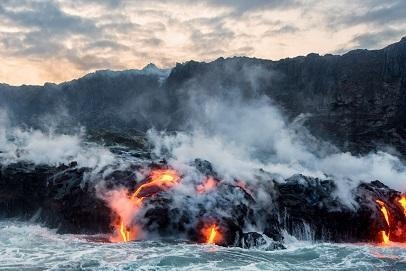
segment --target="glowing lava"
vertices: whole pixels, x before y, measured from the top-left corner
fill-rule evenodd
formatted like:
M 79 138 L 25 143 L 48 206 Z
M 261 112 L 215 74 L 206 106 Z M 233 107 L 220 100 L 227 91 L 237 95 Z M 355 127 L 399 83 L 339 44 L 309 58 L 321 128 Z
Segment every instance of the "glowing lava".
M 167 189 L 173 186 L 179 182 L 180 178 L 176 171 L 171 169 L 159 169 L 152 171 L 147 181 L 138 187 L 128 200 L 131 202 L 131 210 L 134 215 L 138 211 L 142 204 L 144 199 L 158 193 L 156 190 L 148 191 L 148 189 L 158 188 L 161 189 Z M 124 221 L 123 219 L 124 215 L 118 214 L 120 217 L 120 222 L 115 226 L 117 234 L 118 232 L 120 237 L 117 241 L 117 238 L 110 238 L 114 242 L 127 242 L 136 239 L 138 230 L 134 227 L 130 227 L 129 225 L 132 221 Z M 141 194 L 146 191 L 147 196 L 141 196 Z
M 154 170 L 151 174 L 148 182 L 143 184 L 139 186 L 133 194 L 132 193 L 131 199 L 137 205 L 141 203 L 144 197 L 140 197 L 140 193 L 145 189 L 153 187 L 165 188 L 169 188 L 179 182 L 180 178 L 175 170 L 169 169 L 157 169 L 159 170 Z
M 130 240 L 130 231 L 129 231 L 124 227 L 124 223 L 122 221 L 120 224 L 120 232 L 122 239 L 122 241 L 126 242 Z
M 376 200 L 377 203 L 381 206 L 380 210 L 384 216 L 385 219 L 388 226 L 390 226 L 389 217 L 388 212 L 385 206 L 384 202 L 380 201 L 381 200 Z
M 404 195 L 401 197 L 402 198 L 398 200 L 399 204 L 400 204 L 404 211 L 404 215 L 406 216 L 406 195 Z
M 217 232 L 214 226 L 212 228 L 211 226 L 209 237 L 207 241 L 208 244 L 213 244 L 214 242 L 214 240 L 217 234 Z
M 376 200 L 376 204 L 377 202 L 380 207 L 381 207 L 380 210 L 382 213 L 388 226 L 389 228 L 390 226 L 389 215 L 386 207 L 383 201 L 379 200 Z M 386 233 L 386 231 L 380 231 L 380 232 L 382 243 L 386 245 L 387 244 L 390 242 L 389 233 Z
M 222 240 L 222 235 L 217 226 L 217 225 L 214 224 L 210 226 L 203 228 L 202 233 L 205 239 L 205 243 L 208 244 L 219 244 Z
M 204 183 L 196 187 L 198 188 L 196 189 L 199 194 L 208 192 L 212 190 L 217 187 L 217 182 L 214 178 L 210 177 L 204 182 Z
M 390 241 L 389 235 L 384 231 L 380 231 L 379 234 L 380 232 L 382 243 L 384 244 L 388 244 Z

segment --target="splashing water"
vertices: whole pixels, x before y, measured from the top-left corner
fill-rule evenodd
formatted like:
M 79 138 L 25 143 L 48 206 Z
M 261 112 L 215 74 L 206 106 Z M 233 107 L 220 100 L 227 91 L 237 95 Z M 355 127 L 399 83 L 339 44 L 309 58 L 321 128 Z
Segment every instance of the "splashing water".
M 0 225 L 0 270 L 140 270 L 242 270 L 406 270 L 406 249 L 399 246 L 383 247 L 360 244 L 337 244 L 302 242 L 294 241 L 289 243 L 287 250 L 269 252 L 258 250 L 247 250 L 236 248 L 226 248 L 209 245 L 200 245 L 177 242 L 148 241 L 121 243 L 101 243 L 89 240 L 97 240 L 98 236 L 58 235 L 53 231 L 34 225 L 2 221 Z

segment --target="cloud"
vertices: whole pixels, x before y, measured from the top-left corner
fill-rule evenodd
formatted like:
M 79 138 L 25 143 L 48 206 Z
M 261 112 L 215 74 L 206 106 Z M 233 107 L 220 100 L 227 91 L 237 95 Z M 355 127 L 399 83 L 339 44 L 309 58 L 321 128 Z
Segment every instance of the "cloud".
M 383 24 L 390 24 L 400 22 L 405 22 L 405 18 L 406 2 L 402 0 L 390 1 L 376 1 L 372 0 L 366 2 L 370 4 L 367 9 L 357 9 L 353 11 L 347 16 L 337 19 L 338 22 L 348 25 L 360 24 L 365 23 L 381 26 Z
M 333 52 L 342 54 L 349 50 L 357 48 L 377 49 L 399 40 L 401 37 L 406 35 L 406 20 L 404 14 L 406 7 L 406 2 L 397 0 L 382 1 L 374 0 L 368 0 L 364 1 L 346 1 L 332 10 L 326 13 L 325 19 L 330 27 L 336 31 L 344 31 L 350 29 L 354 29 L 350 39 L 343 44 L 338 49 Z
M 216 54 L 219 52 L 226 55 L 226 52 L 220 48 L 227 48 L 227 45 L 235 39 L 235 32 L 227 27 L 222 20 L 214 19 L 208 20 L 200 20 L 190 21 L 192 25 L 191 28 L 190 39 L 193 44 L 192 46 L 194 50 L 208 55 L 212 54 Z M 210 30 L 202 31 L 201 28 L 203 27 Z
M 10 4 L 5 8 L 0 6 L 0 16 L 7 21 L 19 26 L 25 26 L 37 30 L 37 32 L 44 32 L 51 36 L 61 36 L 74 33 L 85 35 L 93 34 L 97 32 L 97 28 L 93 22 L 85 18 L 77 16 L 70 15 L 62 11 L 56 3 L 49 1 L 34 1 L 30 2 L 20 1 L 16 1 L 16 3 L 23 3 L 23 5 Z M 10 1 L 6 1 L 8 4 Z
M 248 1 L 242 0 L 207 0 L 208 3 L 213 5 L 230 7 L 239 12 L 244 12 L 253 10 L 257 10 L 263 8 L 277 9 L 284 8 L 290 8 L 299 5 L 301 1 L 293 0 L 252 0 Z
M 171 67 L 176 63 L 190 60 L 209 61 L 221 57 L 240 55 L 271 59 L 277 59 L 307 54 L 313 52 L 321 53 L 344 52 L 349 49 L 361 47 L 375 48 L 396 40 L 405 35 L 402 31 L 406 26 L 406 20 L 402 15 L 406 2 L 392 0 L 383 2 L 376 0 L 355 1 L 345 0 L 338 2 L 327 1 L 279 0 L 255 0 L 251 1 L 235 0 L 204 0 L 196 2 L 181 0 L 142 0 L 138 1 L 122 0 L 80 0 L 76 1 L 60 0 L 2 0 L 0 4 L 0 57 L 7 63 L 14 63 L 11 68 L 9 64 L 0 74 L 0 82 L 17 83 L 39 83 L 68 80 L 98 69 L 115 69 L 140 68 L 151 62 L 163 67 Z M 19 65 L 32 68 L 31 74 L 36 74 L 34 82 L 31 75 L 10 77 Z M 53 70 L 52 74 L 47 70 L 50 66 Z
M 106 49 L 104 48 L 115 50 L 124 50 L 128 49 L 128 47 L 119 43 L 111 40 L 99 40 L 88 44 L 87 47 L 89 49 L 97 48 L 101 48 Z
M 145 39 L 142 40 L 145 45 L 150 46 L 158 46 L 163 44 L 164 42 L 164 41 L 158 38 L 154 37 Z
M 293 34 L 301 30 L 297 27 L 293 25 L 284 25 L 279 27 L 278 28 L 266 31 L 264 34 L 266 36 L 270 35 L 271 36 L 281 34 Z
M 17 57 L 34 57 L 39 58 L 62 57 L 68 58 L 72 55 L 72 51 L 63 43 L 70 37 L 75 35 L 85 37 L 89 39 L 95 38 L 100 32 L 94 21 L 88 19 L 68 14 L 62 11 L 60 7 L 55 2 L 49 1 L 32 1 L 28 2 L 24 1 L 6 1 L 4 6 L 0 7 L 0 17 L 10 26 L 15 26 L 27 29 L 29 31 L 10 33 L 0 33 L 0 42 L 7 51 L 9 55 L 11 54 Z
M 388 44 L 388 41 L 395 41 L 399 40 L 399 36 L 405 35 L 406 33 L 405 31 L 390 28 L 383 31 L 362 34 L 355 36 L 352 40 L 352 42 L 356 44 L 356 47 L 361 48 L 379 48 L 384 46 Z

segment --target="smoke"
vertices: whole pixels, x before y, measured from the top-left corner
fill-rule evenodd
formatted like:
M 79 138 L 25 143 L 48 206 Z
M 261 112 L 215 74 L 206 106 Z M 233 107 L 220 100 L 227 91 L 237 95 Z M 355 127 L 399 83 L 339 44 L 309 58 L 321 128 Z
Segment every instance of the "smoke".
M 230 60 L 222 68 L 226 75 L 239 75 L 232 84 L 220 78 L 215 71 L 207 73 L 200 79 L 191 79 L 168 95 L 160 85 L 153 91 L 138 95 L 136 100 L 127 98 L 129 105 L 119 107 L 124 116 L 137 115 L 138 125 L 149 127 L 155 124 L 160 128 L 174 122 L 178 132 L 169 134 L 155 129 L 148 130 L 147 136 L 154 146 L 154 154 L 158 159 L 166 158 L 171 165 L 187 176 L 195 174 L 190 164 L 197 158 L 209 161 L 222 179 L 226 181 L 242 180 L 255 183 L 272 179 L 281 181 L 295 174 L 334 179 L 339 187 L 337 194 L 347 202 L 351 197 L 351 190 L 361 181 L 368 182 L 377 179 L 398 190 L 406 191 L 406 166 L 394 155 L 381 151 L 371 153 L 365 156 L 355 156 L 348 153 L 341 153 L 333 146 L 315 138 L 302 126 L 308 115 L 302 114 L 292 121 L 285 118 L 283 112 L 264 92 L 264 88 L 272 90 L 272 81 L 280 75 L 256 65 L 238 65 Z M 25 161 L 41 164 L 59 165 L 76 161 L 79 167 L 89 167 L 98 172 L 112 165 L 123 165 L 122 156 L 113 154 L 107 147 L 87 142 L 85 138 L 86 132 L 82 129 L 66 134 L 59 134 L 51 127 L 56 127 L 61 120 L 68 118 L 70 114 L 67 110 L 59 110 L 60 114 L 55 116 L 49 114 L 41 119 L 41 123 L 45 123 L 50 127 L 42 130 L 30 128 L 12 127 L 4 111 L 0 111 L 0 160 L 2 164 Z M 176 100 L 178 107 L 174 107 L 168 96 Z
M 93 172 L 98 172 L 110 165 L 115 165 L 121 162 L 110 150 L 102 146 L 84 141 L 85 130 L 81 129 L 77 133 L 71 134 L 61 134 L 55 133 L 53 129 L 47 131 L 43 131 L 30 128 L 12 127 L 10 125 L 5 111 L 0 111 L 0 163 L 3 165 L 19 162 L 24 162 L 57 166 L 61 164 L 68 164 L 75 161 L 79 167 L 87 167 L 95 170 Z
M 57 117 L 51 114 L 43 115 L 42 121 L 50 125 L 42 130 L 12 126 L 4 112 L 0 110 L 0 164 L 4 165 L 17 162 L 54 165 L 67 164 L 74 161 L 81 167 L 92 168 L 101 181 L 96 186 L 97 196 L 104 200 L 121 221 L 120 225 L 129 229 L 129 239 L 155 231 L 159 223 L 170 226 L 176 232 L 196 229 L 198 224 L 207 217 L 222 218 L 228 223 L 245 226 L 245 230 L 265 231 L 270 215 L 260 215 L 272 211 L 273 180 L 280 182 L 296 174 L 335 180 L 337 187 L 336 196 L 349 206 L 354 208 L 353 189 L 361 182 L 369 182 L 377 179 L 398 190 L 406 191 L 406 167 L 395 155 L 382 151 L 372 152 L 364 157 L 341 152 L 335 147 L 314 137 L 303 125 L 308 115 L 304 113 L 291 120 L 285 117 L 282 110 L 264 92 L 264 86 L 272 88 L 272 78 L 279 76 L 257 66 L 248 65 L 238 69 L 232 64 L 223 68 L 230 74 L 240 74 L 237 83 L 222 82 L 215 72 L 206 74 L 202 80 L 191 79 L 180 87 L 162 95 L 165 88 L 161 86 L 153 91 L 146 91 L 132 99 L 128 99 L 118 111 L 121 118 L 128 118 L 128 125 L 135 119 L 139 127 L 150 127 L 154 125 L 158 128 L 148 130 L 147 137 L 153 146 L 152 157 L 161 162 L 163 159 L 180 174 L 181 182 L 164 189 L 158 185 L 160 197 L 148 197 L 136 204 L 129 197 L 132 189 L 148 179 L 148 173 L 138 171 L 134 180 L 124 180 L 121 184 L 126 185 L 125 181 L 134 182 L 126 187 L 119 187 L 120 183 L 104 186 L 103 178 L 116 169 L 136 170 L 129 166 L 140 162 L 123 157 L 123 152 L 117 154 L 107 147 L 87 141 L 85 129 L 78 129 L 68 134 L 57 133 L 52 127 L 58 126 L 59 120 L 69 117 L 69 112 L 65 110 Z M 207 160 L 213 167 L 213 176 L 200 171 L 196 165 L 196 159 Z M 241 205 L 260 211 L 251 216 Z M 161 127 L 175 127 L 177 131 L 169 133 L 162 131 Z M 165 210 L 172 215 L 168 219 L 160 216 L 166 212 L 154 210 Z M 141 232 L 140 225 L 149 227 L 147 232 Z M 239 182 L 245 185 L 253 190 L 241 188 Z M 179 231 L 179 224 L 186 228 Z M 97 127 L 103 127 L 96 119 Z M 241 224 L 238 218 L 246 220 Z M 121 236 L 115 236 L 119 241 Z
M 368 182 L 375 180 L 379 180 L 391 187 L 406 192 L 406 167 L 396 156 L 382 151 L 373 152 L 364 156 L 356 156 L 349 153 L 340 153 L 336 147 L 315 138 L 302 125 L 306 115 L 299 116 L 295 121 L 291 122 L 284 118 L 281 109 L 276 106 L 269 97 L 260 93 L 258 84 L 262 84 L 265 77 L 272 77 L 271 73 L 264 77 L 265 71 L 256 69 L 244 69 L 240 76 L 247 79 L 251 95 L 247 97 L 247 90 L 238 88 L 226 89 L 221 86 L 212 85 L 209 92 L 191 81 L 183 92 L 188 94 L 185 107 L 188 118 L 184 131 L 173 134 L 152 130 L 148 131 L 148 137 L 155 147 L 154 154 L 159 158 L 166 157 L 173 167 L 178 168 L 190 163 L 197 157 L 211 162 L 215 170 L 225 180 L 230 181 L 236 179 L 252 182 L 265 181 L 258 177 L 262 171 L 270 173 L 267 177 L 269 182 L 269 176 L 278 180 L 284 179 L 296 174 L 301 174 L 314 177 L 335 179 L 338 188 L 337 194 L 343 201 L 350 204 L 353 202 L 351 190 L 357 186 L 361 181 Z M 218 82 L 218 78 L 205 78 L 204 82 Z

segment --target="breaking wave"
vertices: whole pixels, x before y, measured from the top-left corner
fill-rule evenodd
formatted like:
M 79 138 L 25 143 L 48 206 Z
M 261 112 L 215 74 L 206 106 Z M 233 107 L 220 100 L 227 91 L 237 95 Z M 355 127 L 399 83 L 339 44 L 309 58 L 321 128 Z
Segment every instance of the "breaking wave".
M 355 245 L 300 242 L 294 240 L 287 244 L 287 249 L 269 252 L 257 250 L 247 250 L 236 248 L 226 248 L 208 245 L 204 246 L 182 242 L 148 241 L 110 244 L 95 242 L 88 239 L 97 239 L 97 236 L 66 235 L 60 235 L 49 229 L 39 226 L 20 222 L 16 223 L 2 221 L 0 225 L 0 269 L 5 270 L 130 270 L 188 270 L 242 270 L 368 270 L 401 270 L 406 268 L 406 250 L 398 246 L 387 248 L 361 244 Z

